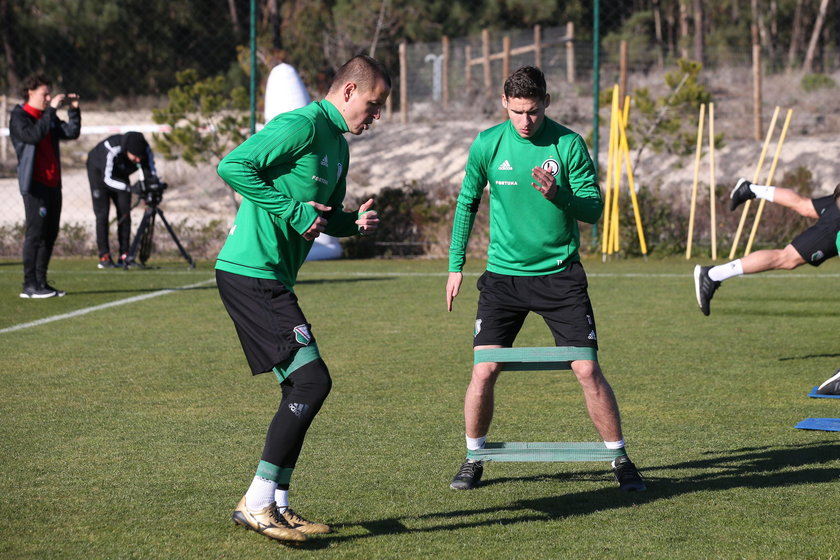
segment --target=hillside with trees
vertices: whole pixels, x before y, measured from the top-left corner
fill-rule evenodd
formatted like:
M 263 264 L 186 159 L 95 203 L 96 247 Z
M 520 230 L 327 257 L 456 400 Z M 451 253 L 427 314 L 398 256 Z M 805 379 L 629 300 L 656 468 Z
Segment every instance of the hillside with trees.
M 234 86 L 247 84 L 251 0 L 0 0 L 0 45 L 0 90 L 15 94 L 21 78 L 34 71 L 43 71 L 92 100 L 164 94 L 175 85 L 175 73 L 192 68 L 202 77 L 222 75 Z M 482 29 L 499 30 L 574 23 L 577 42 L 591 43 L 595 2 L 576 0 L 255 0 L 258 59 L 264 66 L 271 51 L 280 48 L 314 91 L 321 88 L 337 65 L 354 53 L 373 53 L 396 70 L 396 47 L 401 41 L 420 42 L 478 34 Z M 680 58 L 696 60 L 708 67 L 748 61 L 753 43 L 760 45 L 768 71 L 830 72 L 840 66 L 840 2 L 816 0 L 600 0 L 600 31 L 606 60 L 615 56 L 614 44 L 623 39 L 630 43 L 630 64 L 636 69 L 668 65 Z

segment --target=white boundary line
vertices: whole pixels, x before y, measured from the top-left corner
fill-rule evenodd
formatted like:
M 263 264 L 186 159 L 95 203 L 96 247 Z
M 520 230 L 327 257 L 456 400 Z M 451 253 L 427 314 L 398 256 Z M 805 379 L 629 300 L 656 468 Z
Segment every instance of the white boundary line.
M 198 283 L 177 288 L 162 290 L 111 302 L 87 308 L 80 309 L 69 313 L 48 317 L 27 323 L 20 324 L 5 328 L 0 329 L 0 334 L 17 331 L 50 323 L 61 320 L 73 318 L 97 311 L 145 300 L 172 293 L 178 291 L 192 289 L 210 283 L 215 282 L 215 279 L 210 279 Z
M 68 313 L 45 318 L 34 321 L 0 329 L 0 335 L 46 324 L 57 321 L 81 316 L 92 312 L 137 302 L 182 290 L 186 290 L 215 282 L 215 278 L 177 288 L 163 290 L 78 310 Z M 299 275 L 299 280 L 313 279 L 326 276 L 331 277 L 447 277 L 448 272 L 434 273 L 423 273 L 397 272 L 391 273 L 354 271 L 340 271 L 332 272 L 311 270 Z M 592 278 L 680 278 L 691 279 L 691 275 L 664 273 L 660 274 L 638 273 L 595 273 L 586 274 Z M 742 275 L 737 279 L 756 279 L 817 278 L 840 278 L 840 273 L 818 274 L 786 273 L 773 274 Z M 480 276 L 483 272 L 466 272 L 463 276 Z
M 298 276 L 298 280 L 307 280 L 319 277 L 362 277 L 366 276 L 373 277 L 447 277 L 449 272 L 393 272 L 333 271 L 321 271 L 309 270 L 303 272 Z M 766 272 L 735 277 L 734 279 L 757 280 L 762 279 L 805 279 L 840 278 L 840 273 L 815 274 L 782 272 Z M 587 272 L 587 278 L 681 278 L 693 282 L 691 273 L 613 273 Z M 463 276 L 470 277 L 477 277 L 484 273 L 480 272 L 463 272 Z

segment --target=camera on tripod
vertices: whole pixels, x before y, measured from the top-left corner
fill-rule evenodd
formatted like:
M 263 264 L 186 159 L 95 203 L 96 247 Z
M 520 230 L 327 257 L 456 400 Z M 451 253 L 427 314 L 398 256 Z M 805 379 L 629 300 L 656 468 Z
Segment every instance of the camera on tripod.
M 169 185 L 157 178 L 147 181 L 145 179 L 141 179 L 135 182 L 132 186 L 132 191 L 139 195 L 146 203 L 147 205 L 156 206 L 162 199 L 163 193 Z
M 146 204 L 144 214 L 131 245 L 125 260 L 126 268 L 139 265 L 144 268 L 151 253 L 154 243 L 154 232 L 156 217 L 160 218 L 173 241 L 182 255 L 187 261 L 191 268 L 195 268 L 195 262 L 183 246 L 164 215 L 163 210 L 158 206 L 168 185 L 158 178 L 153 176 L 150 180 L 146 180 L 141 170 L 140 179 L 131 186 L 131 191 L 139 196 Z

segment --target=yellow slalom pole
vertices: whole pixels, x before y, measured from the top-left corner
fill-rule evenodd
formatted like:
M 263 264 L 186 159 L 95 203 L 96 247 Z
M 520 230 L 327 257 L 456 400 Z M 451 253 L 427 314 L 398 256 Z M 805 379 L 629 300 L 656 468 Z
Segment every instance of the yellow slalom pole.
M 776 149 L 766 183 L 766 185 L 772 185 L 777 164 L 792 115 L 792 109 L 788 109 L 785 120 Z M 750 236 L 743 256 L 747 256 L 751 251 L 751 248 L 756 235 L 760 220 L 766 200 L 762 198 L 759 203 L 757 212 L 754 221 Z
M 602 261 L 606 261 L 610 236 L 610 214 L 612 190 L 612 176 L 615 171 L 613 166 L 616 132 L 616 111 L 618 87 L 616 84 L 613 89 L 610 124 L 610 130 L 608 146 L 607 175 L 605 183 L 605 199 L 603 215 L 602 240 Z
M 614 152 L 614 166 L 615 170 L 614 177 L 614 190 L 612 199 L 611 218 L 610 254 L 616 253 L 620 250 L 619 233 L 619 212 L 620 190 L 622 171 L 620 164 L 621 153 L 618 144 Z M 621 117 L 620 111 L 617 111 L 617 120 L 620 121 Z
M 618 253 L 620 247 L 619 240 L 619 216 L 618 212 L 620 196 L 620 188 L 622 172 L 620 164 L 619 134 L 621 118 L 622 113 L 619 104 L 618 89 L 616 85 L 615 91 L 615 103 L 614 107 L 615 113 L 615 144 L 613 152 L 613 193 L 611 201 L 611 206 L 608 210 L 610 213 L 611 227 L 608 248 L 608 254 Z
M 714 103 L 710 101 L 709 106 L 709 157 L 710 173 L 709 184 L 710 192 L 709 196 L 710 200 L 710 224 L 711 246 L 711 255 L 713 261 L 717 259 L 716 234 L 716 192 L 715 169 L 715 158 Z
M 625 128 L 629 115 L 629 96 L 625 96 L 623 108 L 618 112 L 615 161 L 616 176 L 615 187 L 615 193 L 613 199 L 613 222 L 615 226 L 613 233 L 613 248 L 615 253 L 618 253 L 620 249 L 620 195 L 622 172 L 622 165 L 621 165 L 623 153 L 622 148 L 622 144 L 626 144 L 625 132 Z
M 780 107 L 776 105 L 768 130 L 752 182 L 756 184 L 759 180 L 759 174 L 764 162 L 769 143 L 772 136 L 780 109 Z M 733 259 L 737 248 L 750 206 L 751 200 L 746 200 L 733 242 L 729 255 L 729 260 Z
M 643 255 L 647 256 L 647 248 L 641 218 L 638 202 L 635 191 L 634 178 L 629 152 L 629 144 L 626 135 L 626 125 L 628 124 L 630 99 L 628 95 L 625 100 L 625 112 L 624 119 L 620 126 L 621 146 L 625 161 L 627 166 L 628 186 L 633 208 L 640 248 Z
M 702 145 L 704 125 L 705 104 L 701 103 L 699 112 L 696 142 L 695 160 L 693 178 L 690 208 L 687 242 L 686 259 L 691 259 L 693 232 L 695 217 L 696 202 L 699 178 L 700 159 L 702 151 Z
M 626 129 L 629 119 L 630 95 L 625 95 L 624 101 L 622 127 Z

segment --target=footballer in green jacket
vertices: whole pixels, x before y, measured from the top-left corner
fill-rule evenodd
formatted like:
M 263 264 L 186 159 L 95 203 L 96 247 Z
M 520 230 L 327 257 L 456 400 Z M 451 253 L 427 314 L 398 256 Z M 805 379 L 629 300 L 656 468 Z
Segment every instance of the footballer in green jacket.
M 573 370 L 582 388 L 589 415 L 613 460 L 612 469 L 622 491 L 643 491 L 647 487 L 626 453 L 617 400 L 597 361 L 598 345 L 594 315 L 587 291 L 587 279 L 580 261 L 578 220 L 593 224 L 601 215 L 603 204 L 594 165 L 581 136 L 545 116 L 550 101 L 544 75 L 538 68 L 526 66 L 515 71 L 505 82 L 502 103 L 510 119 L 479 134 L 471 148 L 454 216 L 446 295 L 449 312 L 462 284 L 467 243 L 485 186 L 489 184 L 490 228 L 487 269 L 478 280 L 479 300 L 473 334 L 474 366 L 464 405 L 467 456 L 449 486 L 455 490 L 471 490 L 481 484 L 484 457 L 493 457 L 486 440 L 493 415 L 494 385 L 505 360 L 514 341 L 528 314 L 533 311 L 544 319 L 562 356 L 557 357 Z
M 323 232 L 340 238 L 358 234 L 357 213 L 343 211 L 349 156 L 348 144 L 343 135 L 349 129 L 337 107 L 326 99 L 278 116 L 227 155 L 218 166 L 218 174 L 242 196 L 242 203 L 216 264 L 217 269 L 246 276 L 280 280 L 288 289 L 293 289 L 298 271 L 305 260 L 314 240 L 306 231 L 321 216 L 326 220 Z
M 319 354 L 317 342 L 293 291 L 297 275 L 315 239 L 322 233 L 342 237 L 376 230 L 380 221 L 369 198 L 356 212 L 343 210 L 349 158 L 344 133 L 361 134 L 379 115 L 392 87 L 387 69 L 371 57 L 359 55 L 340 67 L 324 100 L 278 116 L 226 156 L 218 165 L 218 173 L 242 198 L 242 203 L 216 263 L 216 278 L 220 297 L 234 324 L 252 374 L 273 371 L 281 385 L 282 395 L 277 411 L 268 428 L 263 451 L 250 486 L 233 511 L 232 520 L 237 524 L 285 544 L 301 544 L 309 535 L 330 532 L 329 525 L 307 520 L 289 507 L 289 486 L 307 431 L 333 386 L 328 368 Z

